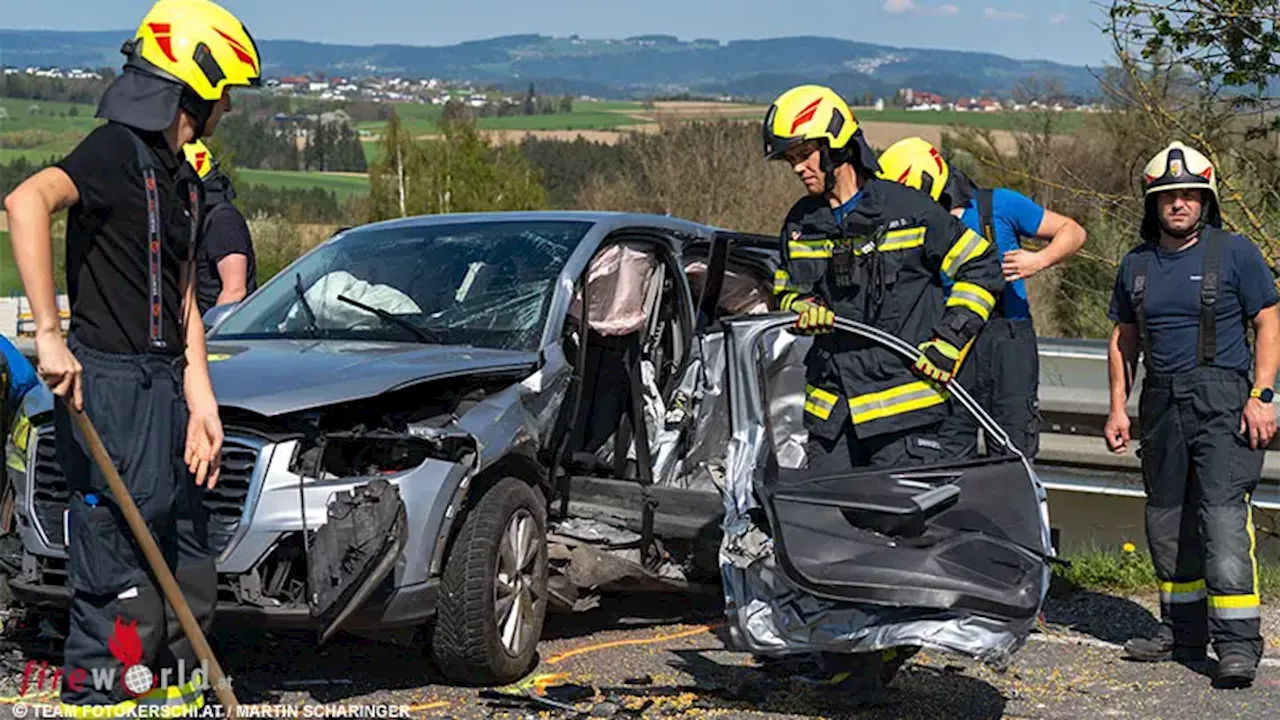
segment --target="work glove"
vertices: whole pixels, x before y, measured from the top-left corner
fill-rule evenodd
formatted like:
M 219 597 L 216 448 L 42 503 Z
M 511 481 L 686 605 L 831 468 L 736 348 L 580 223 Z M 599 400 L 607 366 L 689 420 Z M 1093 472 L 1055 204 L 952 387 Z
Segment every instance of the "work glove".
M 922 354 L 917 360 L 914 366 L 917 371 L 929 378 L 940 383 L 947 383 L 952 379 L 959 363 L 961 354 L 960 350 L 950 343 L 941 339 L 935 338 L 919 346 Z
M 783 304 L 783 309 L 796 312 L 798 316 L 793 329 L 800 334 L 808 335 L 829 333 L 834 330 L 835 314 L 826 305 L 816 298 L 812 297 L 807 297 L 787 300 Z

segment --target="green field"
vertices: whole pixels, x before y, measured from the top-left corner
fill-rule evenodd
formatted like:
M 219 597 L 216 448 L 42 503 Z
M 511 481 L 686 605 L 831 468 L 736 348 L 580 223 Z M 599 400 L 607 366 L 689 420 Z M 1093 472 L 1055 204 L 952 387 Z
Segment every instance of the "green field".
M 303 188 L 318 187 L 337 194 L 339 202 L 345 201 L 350 195 L 367 194 L 369 190 L 368 176 L 363 176 L 316 172 L 302 172 L 247 169 L 237 169 L 240 184 L 260 184 L 275 188 Z
M 12 253 L 12 246 L 9 233 L 4 231 L 0 231 L 0 297 L 8 297 L 14 294 L 19 294 L 23 292 L 23 288 Z
M 912 111 L 897 109 L 880 110 L 854 109 L 857 120 L 865 122 L 889 122 L 933 125 L 937 126 L 956 125 L 1008 131 L 1029 131 L 1035 129 L 1042 121 L 1042 114 L 1034 112 L 967 112 L 945 111 Z M 1078 112 L 1064 112 L 1058 120 L 1060 130 L 1069 132 L 1083 125 L 1085 114 Z
M 495 117 L 478 118 L 477 127 L 486 130 L 566 130 L 611 129 L 643 122 L 625 114 L 629 112 L 642 112 L 641 103 L 623 102 L 597 102 L 575 101 L 573 113 L 567 114 Z M 438 122 L 443 110 L 440 106 L 406 103 L 396 103 L 395 109 L 403 127 L 414 136 L 438 132 Z M 358 124 L 358 129 L 377 135 L 381 132 L 385 123 L 381 121 L 366 121 Z
M 54 132 L 78 131 L 82 133 L 87 133 L 100 122 L 93 116 L 96 110 L 95 106 L 60 102 L 7 98 L 0 98 L 0 106 L 4 111 L 0 116 L 0 133 L 5 133 L 36 129 Z M 70 114 L 74 107 L 76 116 Z

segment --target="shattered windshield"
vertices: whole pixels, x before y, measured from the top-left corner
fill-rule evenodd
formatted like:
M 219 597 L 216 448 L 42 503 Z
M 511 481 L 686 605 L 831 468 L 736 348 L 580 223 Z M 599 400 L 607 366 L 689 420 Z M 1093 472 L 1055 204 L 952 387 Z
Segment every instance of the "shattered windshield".
M 479 222 L 355 231 L 329 241 L 271 279 L 265 286 L 228 316 L 211 337 L 219 340 L 276 338 L 303 339 L 337 339 L 431 343 L 527 351 L 537 351 L 555 282 L 570 254 L 592 225 L 588 222 L 524 221 L 520 222 Z

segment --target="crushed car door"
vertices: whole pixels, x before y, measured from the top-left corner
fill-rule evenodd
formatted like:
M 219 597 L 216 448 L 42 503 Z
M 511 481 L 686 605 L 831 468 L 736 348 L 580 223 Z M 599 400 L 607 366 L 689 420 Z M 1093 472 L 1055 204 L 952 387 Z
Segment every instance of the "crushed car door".
M 787 331 L 795 316 L 772 315 L 765 319 L 734 319 L 726 322 L 732 426 L 722 562 L 746 574 L 727 569 L 727 594 L 741 606 L 756 588 L 744 587 L 756 561 L 765 558 L 781 572 L 782 596 L 808 596 L 828 607 L 841 604 L 884 608 L 884 614 L 909 609 L 915 613 L 984 618 L 997 627 L 1016 625 L 1014 636 L 1021 639 L 1040 609 L 1049 583 L 1050 542 L 1045 494 L 1030 464 L 1010 444 L 1007 436 L 957 383 L 950 386 L 949 401 L 955 411 L 972 413 L 985 431 L 989 446 L 1005 449 L 1005 454 L 963 462 L 880 470 L 854 469 L 834 476 L 810 476 L 804 469 L 804 357 L 812 341 Z M 836 327 L 888 347 L 910 362 L 918 351 L 900 339 L 866 326 L 839 319 Z M 995 633 L 976 643 L 971 631 L 966 639 L 954 641 L 949 649 L 976 655 L 991 650 L 984 645 L 1021 645 Z M 848 637 L 866 637 L 867 627 L 891 623 L 889 617 L 866 611 L 841 617 L 862 627 L 850 628 Z M 760 633 L 742 618 L 735 637 Z M 832 639 L 841 633 L 825 624 L 825 636 Z M 809 633 L 801 644 L 823 646 Z M 912 643 L 910 630 L 896 641 Z

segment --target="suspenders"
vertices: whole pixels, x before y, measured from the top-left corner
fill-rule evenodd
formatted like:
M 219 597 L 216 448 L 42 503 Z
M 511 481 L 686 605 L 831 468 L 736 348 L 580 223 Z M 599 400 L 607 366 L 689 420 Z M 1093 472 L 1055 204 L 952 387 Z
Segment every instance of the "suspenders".
M 1199 336 L 1197 351 L 1197 366 L 1211 365 L 1216 357 L 1216 303 L 1220 286 L 1222 263 L 1222 243 L 1215 233 L 1211 231 L 1201 235 L 1201 242 L 1205 243 L 1205 254 L 1200 291 Z M 1130 298 L 1139 332 L 1140 347 L 1148 373 L 1153 372 L 1151 346 L 1145 300 L 1149 254 L 1142 253 L 1135 256 L 1133 285 Z
M 148 343 L 151 351 L 162 351 L 168 349 L 163 337 L 162 314 L 162 283 L 161 260 L 163 249 L 163 230 L 156 177 L 156 166 L 150 149 L 132 130 L 129 135 L 134 144 L 143 177 L 145 190 L 148 232 L 147 246 L 148 263 Z M 190 230 L 187 262 L 189 267 L 193 259 L 201 221 L 201 209 L 199 193 L 196 183 L 188 183 Z M 196 280 L 193 273 L 191 281 Z

